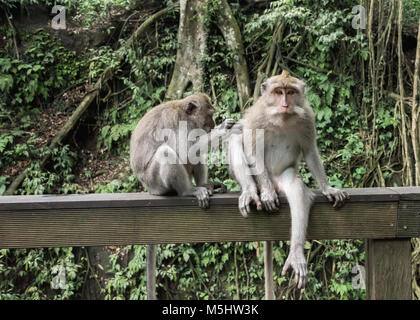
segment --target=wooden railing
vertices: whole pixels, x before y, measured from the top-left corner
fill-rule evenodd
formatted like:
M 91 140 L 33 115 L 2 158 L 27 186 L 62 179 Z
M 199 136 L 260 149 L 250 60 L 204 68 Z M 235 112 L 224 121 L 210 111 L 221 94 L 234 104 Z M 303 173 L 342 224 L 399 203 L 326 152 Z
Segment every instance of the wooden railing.
M 217 194 L 211 198 L 210 209 L 204 211 L 198 207 L 195 199 L 188 197 L 159 197 L 143 193 L 115 194 L 13 196 L 0 196 L 0 248 L 24 248 L 114 245 L 165 243 L 186 243 L 240 241 L 289 240 L 290 219 L 289 210 L 286 199 L 282 198 L 283 205 L 280 211 L 275 213 L 255 212 L 245 219 L 240 214 L 237 207 L 238 194 Z M 401 188 L 380 188 L 346 189 L 351 197 L 342 208 L 337 210 L 332 207 L 324 196 L 317 192 L 310 216 L 307 239 L 367 239 L 367 291 L 369 299 L 411 299 L 411 254 L 410 237 L 420 237 L 420 187 Z

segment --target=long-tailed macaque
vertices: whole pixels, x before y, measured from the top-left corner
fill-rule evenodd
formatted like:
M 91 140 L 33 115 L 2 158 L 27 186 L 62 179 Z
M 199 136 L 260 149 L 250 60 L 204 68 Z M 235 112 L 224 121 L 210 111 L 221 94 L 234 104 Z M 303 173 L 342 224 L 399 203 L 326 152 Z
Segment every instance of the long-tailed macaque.
M 250 211 L 250 203 L 256 204 L 257 210 L 275 211 L 279 206 L 279 193 L 284 193 L 289 203 L 292 223 L 291 230 L 291 245 L 289 254 L 282 271 L 283 276 L 290 267 L 295 271 L 295 280 L 298 288 L 305 287 L 307 280 L 307 267 L 304 252 L 304 244 L 310 207 L 312 202 L 313 194 L 304 184 L 299 176 L 298 167 L 302 155 L 323 193 L 335 207 L 342 204 L 345 199 L 349 197 L 347 193 L 329 186 L 319 154 L 316 142 L 316 130 L 314 113 L 305 96 L 305 88 L 306 84 L 302 81 L 289 75 L 288 71 L 283 71 L 281 75 L 271 77 L 261 85 L 261 97 L 246 112 L 242 121 L 244 133 L 240 135 L 232 135 L 229 153 L 231 174 L 240 183 L 242 190 L 239 200 L 239 210 L 245 218 Z M 245 145 L 243 137 L 247 130 L 253 132 L 250 142 L 252 149 Z M 265 146 L 263 152 L 253 154 L 256 144 Z M 254 132 L 258 129 L 264 129 L 263 142 Z M 261 170 L 250 170 L 256 164 L 262 166 Z M 267 251 L 272 246 L 266 244 Z
M 138 178 L 151 194 L 158 195 L 196 196 L 200 207 L 205 208 L 209 207 L 209 197 L 213 192 L 213 188 L 223 186 L 217 183 L 209 184 L 208 180 L 207 161 L 205 152 L 199 152 L 202 150 L 207 151 L 209 146 L 216 140 L 230 135 L 234 120 L 230 119 L 225 120 L 222 124 L 216 127 L 213 118 L 215 110 L 209 97 L 204 93 L 191 95 L 184 99 L 171 101 L 158 105 L 147 112 L 137 125 L 132 135 L 130 145 L 130 166 Z M 155 299 L 156 245 L 148 245 L 146 250 L 147 270 L 147 299 Z M 192 179 L 194 179 L 196 186 L 193 186 Z

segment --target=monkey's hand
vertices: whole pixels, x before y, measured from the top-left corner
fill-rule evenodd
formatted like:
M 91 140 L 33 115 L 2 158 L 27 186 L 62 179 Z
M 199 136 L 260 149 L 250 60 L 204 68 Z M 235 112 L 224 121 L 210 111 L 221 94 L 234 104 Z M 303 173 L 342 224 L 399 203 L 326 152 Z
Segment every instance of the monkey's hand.
M 230 134 L 242 134 L 243 132 L 243 124 L 241 123 L 237 123 L 235 124 L 234 124 L 232 128 L 230 130 Z
M 204 209 L 209 208 L 209 196 L 212 195 L 206 187 L 200 187 L 202 186 L 198 187 L 195 187 L 191 190 L 192 194 L 192 195 L 196 197 L 198 201 L 198 205 L 202 208 Z
M 251 210 L 250 208 L 250 204 L 253 203 L 256 205 L 258 211 L 262 211 L 262 205 L 258 195 L 256 191 L 250 191 L 244 190 L 246 191 L 243 191 L 239 198 L 239 209 L 243 217 L 247 217 Z
M 234 126 L 235 122 L 235 120 L 230 118 L 225 120 L 224 119 L 223 123 L 215 127 L 215 129 L 230 129 Z
M 334 208 L 338 206 L 338 207 L 342 206 L 344 202 L 346 199 L 350 199 L 350 197 L 347 192 L 342 191 L 342 190 L 327 186 L 322 192 L 328 199 L 333 205 Z
M 275 190 L 273 189 L 263 189 L 260 194 L 260 198 L 262 203 L 264 207 L 267 212 L 272 212 L 276 210 L 276 209 L 280 207 L 280 201 L 278 196 Z
M 221 136 L 229 136 L 232 134 L 241 134 L 243 130 L 243 124 L 241 123 L 235 123 L 235 119 L 225 119 L 223 123 L 219 125 L 214 128 L 220 137 Z
M 295 250 L 291 249 L 282 271 L 282 276 L 286 275 L 287 270 L 291 268 L 295 271 L 295 282 L 300 289 L 306 286 L 307 280 L 307 264 L 303 252 L 303 248 Z

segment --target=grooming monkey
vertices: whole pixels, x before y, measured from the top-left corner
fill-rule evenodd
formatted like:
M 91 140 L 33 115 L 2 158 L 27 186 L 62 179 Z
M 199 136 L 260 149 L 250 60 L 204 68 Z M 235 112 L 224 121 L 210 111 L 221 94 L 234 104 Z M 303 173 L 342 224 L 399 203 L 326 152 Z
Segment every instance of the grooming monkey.
M 225 138 L 230 135 L 234 120 L 230 119 L 225 120 L 222 124 L 216 127 L 213 117 L 215 111 L 210 99 L 206 94 L 198 93 L 181 100 L 168 101 L 153 108 L 145 114 L 136 127 L 132 135 L 130 145 L 130 165 L 135 174 L 152 195 L 168 195 L 195 196 L 201 209 L 209 207 L 209 198 L 215 187 L 225 187 L 219 183 L 209 184 L 206 154 L 201 153 L 202 147 L 207 151 L 209 145 L 220 138 Z M 146 250 L 147 270 L 147 299 L 155 299 L 156 245 L 148 245 Z M 200 134 L 198 143 L 188 136 L 193 132 Z M 199 157 L 201 161 L 192 161 L 191 152 Z M 196 186 L 191 183 L 193 178 Z
M 315 115 L 305 96 L 306 83 L 289 75 L 288 71 L 283 71 L 281 75 L 271 77 L 261 85 L 261 96 L 252 107 L 247 110 L 242 121 L 244 133 L 239 135 L 235 134 L 231 137 L 229 153 L 231 175 L 240 183 L 242 190 L 239 200 L 239 210 L 245 218 L 250 211 L 250 203 L 256 204 L 257 210 L 265 209 L 270 212 L 276 210 L 280 204 L 278 194 L 284 193 L 289 203 L 292 223 L 291 230 L 291 245 L 289 254 L 282 271 L 283 276 L 290 267 L 295 271 L 295 280 L 298 288 L 305 287 L 307 280 L 307 267 L 304 255 L 304 244 L 310 208 L 313 196 L 311 190 L 306 187 L 299 176 L 298 168 L 302 154 L 322 192 L 335 207 L 340 205 L 349 197 L 347 193 L 329 186 L 326 176 L 318 151 L 316 140 Z M 263 142 L 254 134 L 251 140 L 252 148 L 247 148 L 244 144 L 243 136 L 247 128 L 254 132 L 258 129 L 264 129 L 264 135 Z M 251 164 L 262 163 L 262 170 L 256 173 L 251 170 Z M 257 144 L 264 144 L 264 152 L 251 154 Z M 272 243 L 266 243 L 266 251 L 268 247 Z

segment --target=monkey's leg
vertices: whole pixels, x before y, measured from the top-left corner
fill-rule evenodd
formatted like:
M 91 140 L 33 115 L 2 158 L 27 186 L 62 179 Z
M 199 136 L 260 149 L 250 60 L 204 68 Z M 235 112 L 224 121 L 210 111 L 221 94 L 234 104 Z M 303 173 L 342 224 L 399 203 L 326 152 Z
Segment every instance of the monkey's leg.
M 175 151 L 167 145 L 164 145 L 159 147 L 154 156 L 145 175 L 145 181 L 148 185 L 149 193 L 157 195 L 163 195 L 171 191 L 175 190 L 178 195 L 195 195 L 195 192 L 202 196 L 199 199 L 200 206 L 204 207 L 208 202 L 208 194 L 207 189 L 203 187 L 199 188 L 193 188 L 190 177 L 184 166 L 180 161 Z M 147 268 L 146 272 L 147 286 L 147 299 L 152 300 L 156 299 L 156 245 L 146 245 L 146 254 Z M 207 179 L 207 176 L 201 178 Z M 207 202 L 204 200 L 207 196 Z
M 179 185 L 178 189 L 183 188 L 188 189 L 190 185 L 187 180 L 182 182 L 182 177 L 176 176 L 178 167 L 183 167 L 174 151 L 168 146 L 159 147 L 154 156 L 145 175 L 145 181 L 148 187 L 149 193 L 157 195 L 163 195 L 174 190 L 173 184 Z M 157 245 L 151 244 L 146 246 L 146 278 L 147 300 L 156 300 L 156 253 Z
M 267 212 L 272 212 L 276 210 L 280 205 L 280 201 L 277 193 L 271 181 L 270 180 L 269 175 L 265 167 L 263 172 L 261 174 L 254 176 L 257 183 L 257 187 L 260 191 L 260 199 L 264 207 Z
M 147 282 L 146 280 L 147 292 L 147 299 L 150 300 L 156 300 L 156 245 L 152 244 L 153 245 L 146 245 L 146 261 L 147 265 L 146 270 L 146 276 Z
M 207 160 L 203 158 L 201 161 L 203 161 L 202 162 L 194 166 L 193 171 L 193 175 L 195 182 L 196 185 L 206 187 L 208 184 L 208 170 L 207 165 L 203 162 Z
M 155 154 L 153 161 L 159 162 L 152 164 L 150 169 L 158 175 L 158 179 L 154 177 L 154 179 L 162 181 L 165 190 L 170 191 L 174 191 L 181 196 L 194 196 L 197 198 L 199 206 L 202 208 L 209 208 L 209 193 L 207 188 L 199 186 L 193 187 L 191 179 L 192 179 L 176 153 L 172 148 L 166 145 L 162 145 L 158 149 Z M 158 170 L 151 168 L 158 166 Z M 172 161 L 166 161 L 166 159 L 170 159 Z
M 329 186 L 325 172 L 319 153 L 317 149 L 316 143 L 315 141 L 307 147 L 304 151 L 305 160 L 309 169 L 315 178 L 322 192 L 328 199 L 332 204 L 333 202 L 333 207 L 339 207 L 343 205 L 345 200 L 350 198 L 347 192 Z
M 285 192 L 289 204 L 291 215 L 291 242 L 289 255 L 282 270 L 282 275 L 285 275 L 287 270 L 291 267 L 295 272 L 295 281 L 299 289 L 305 286 L 307 281 L 307 266 L 304 254 L 304 245 L 310 208 L 312 201 L 312 192 L 304 185 L 295 168 L 287 168 L 282 174 L 278 180 L 279 184 L 279 189 Z
M 235 180 L 237 180 L 241 186 L 242 192 L 239 198 L 239 209 L 241 213 L 244 217 L 247 217 L 250 210 L 250 205 L 253 201 L 256 205 L 258 211 L 262 210 L 262 205 L 259 198 L 256 185 L 253 177 L 249 168 L 248 162 L 244 150 L 242 140 L 242 135 L 238 135 L 234 134 L 236 135 L 232 135 L 229 141 L 229 165 L 231 174 Z

